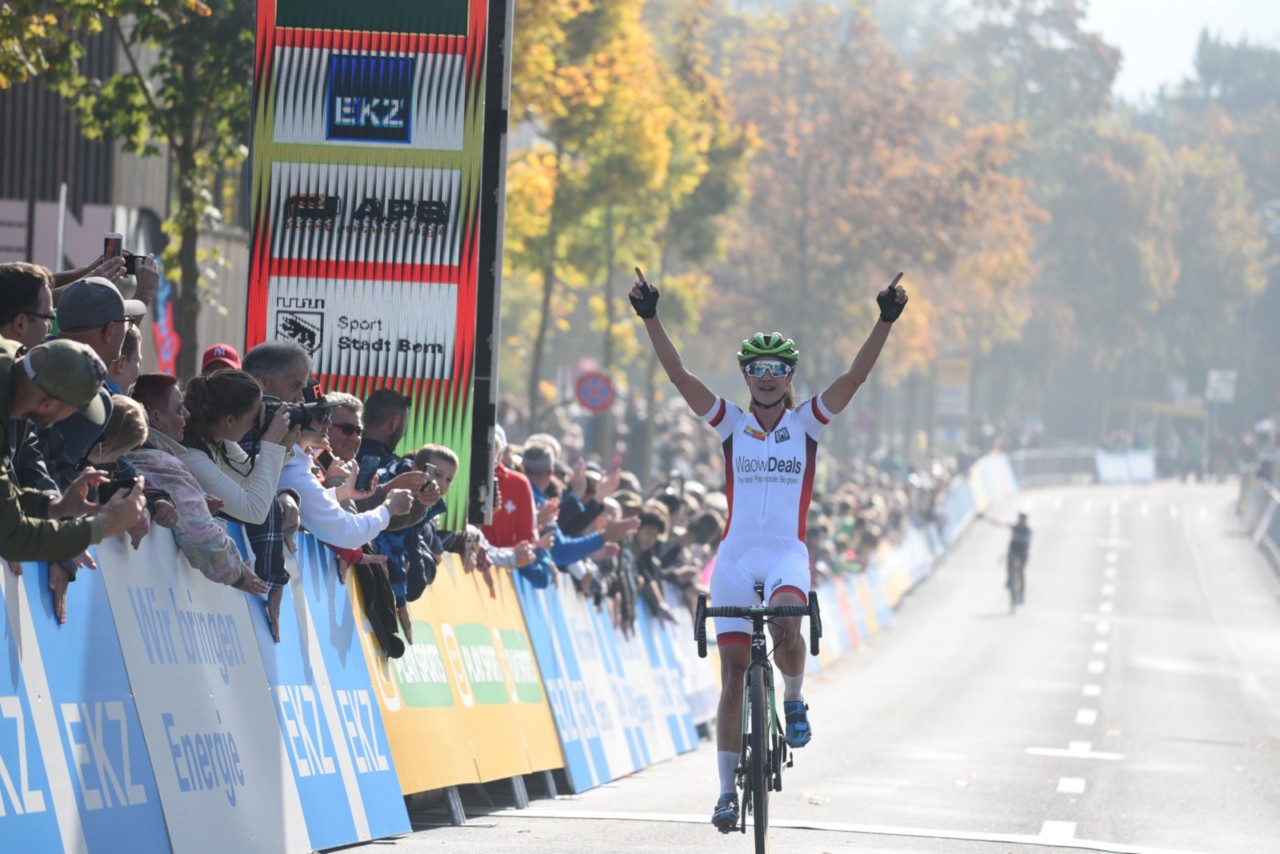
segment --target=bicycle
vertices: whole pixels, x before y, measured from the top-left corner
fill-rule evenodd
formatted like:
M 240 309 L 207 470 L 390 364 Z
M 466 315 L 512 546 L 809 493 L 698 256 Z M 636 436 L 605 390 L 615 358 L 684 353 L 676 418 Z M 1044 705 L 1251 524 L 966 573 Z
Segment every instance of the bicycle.
M 706 658 L 706 618 L 711 617 L 745 618 L 752 621 L 750 662 L 744 675 L 742 748 L 736 772 L 737 787 L 742 791 L 739 830 L 745 834 L 747 813 L 752 813 L 756 853 L 761 854 L 768 852 L 768 792 L 782 790 L 781 774 L 783 767 L 792 767 L 793 760 L 786 743 L 774 691 L 773 672 L 764 629 L 765 623 L 776 617 L 809 617 L 809 647 L 811 655 L 817 655 L 822 631 L 820 612 L 816 591 L 810 591 L 807 605 L 770 606 L 766 605 L 708 607 L 706 594 L 699 595 L 694 622 L 694 633 L 699 657 Z M 757 585 L 756 590 L 763 600 L 763 586 Z

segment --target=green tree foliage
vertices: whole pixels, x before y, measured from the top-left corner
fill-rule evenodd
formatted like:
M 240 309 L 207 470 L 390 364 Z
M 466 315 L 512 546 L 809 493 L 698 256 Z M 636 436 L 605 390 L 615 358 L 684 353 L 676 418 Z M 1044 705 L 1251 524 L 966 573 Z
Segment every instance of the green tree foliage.
M 196 372 L 196 322 L 208 284 L 202 280 L 202 258 L 197 247 L 200 227 L 221 218 L 211 191 L 219 171 L 234 165 L 246 157 L 250 90 L 253 72 L 253 3 L 239 0 L 118 0 L 88 4 L 70 0 L 44 5 L 68 26 L 30 67 L 46 77 L 73 104 L 85 137 L 115 139 L 128 151 L 144 156 L 168 155 L 175 193 L 164 229 L 171 239 L 166 254 L 168 276 L 180 287 L 176 307 L 176 329 L 186 343 L 177 362 L 180 375 L 188 376 Z M 76 24 L 83 33 L 108 32 L 124 59 L 121 71 L 106 79 L 91 79 L 79 72 Z
M 0 3 L 0 90 L 42 75 L 65 76 L 85 51 L 78 40 L 81 36 L 98 34 L 103 29 L 105 4 L 97 0 L 6 0 Z

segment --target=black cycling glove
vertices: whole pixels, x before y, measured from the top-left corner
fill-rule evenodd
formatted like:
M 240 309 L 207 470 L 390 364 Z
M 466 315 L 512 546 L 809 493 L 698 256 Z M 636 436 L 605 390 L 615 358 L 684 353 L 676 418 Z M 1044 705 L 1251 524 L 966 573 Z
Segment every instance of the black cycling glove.
M 630 301 L 637 315 L 643 319 L 651 319 L 655 317 L 659 295 L 658 290 L 642 280 L 638 284 L 642 297 L 629 296 Z
M 892 323 L 900 316 L 908 300 L 898 301 L 897 297 L 900 287 L 894 284 L 878 295 L 876 299 L 881 311 L 880 319 L 885 322 Z

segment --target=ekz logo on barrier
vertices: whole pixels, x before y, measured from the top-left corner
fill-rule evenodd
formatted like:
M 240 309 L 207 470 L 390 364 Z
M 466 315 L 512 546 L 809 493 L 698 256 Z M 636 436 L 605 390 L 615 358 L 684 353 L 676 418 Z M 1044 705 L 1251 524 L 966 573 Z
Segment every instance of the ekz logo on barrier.
M 326 97 L 326 138 L 330 140 L 348 140 L 364 142 L 408 143 L 412 142 L 411 105 L 416 58 L 412 57 L 389 57 L 358 55 L 334 55 L 329 60 Z

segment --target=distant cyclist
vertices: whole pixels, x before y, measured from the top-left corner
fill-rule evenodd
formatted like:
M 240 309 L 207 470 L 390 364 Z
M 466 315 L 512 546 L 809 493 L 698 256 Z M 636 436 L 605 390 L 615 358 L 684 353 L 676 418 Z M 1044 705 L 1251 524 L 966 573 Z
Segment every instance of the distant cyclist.
M 1028 524 L 1028 515 L 1024 512 L 1019 512 L 1016 523 L 1011 524 L 992 519 L 980 512 L 977 517 L 992 524 L 1011 529 L 1011 533 L 1006 560 L 1007 581 L 1006 586 L 1010 590 L 1012 605 L 1022 605 L 1025 592 L 1025 570 L 1029 555 L 1029 549 L 1032 538 L 1032 530 Z
M 799 355 L 793 341 L 777 333 L 757 333 L 743 341 L 736 357 L 750 394 L 751 406 L 746 411 L 709 390 L 700 379 L 688 371 L 657 315 L 658 291 L 636 267 L 637 281 L 630 293 L 631 304 L 643 321 L 655 352 L 666 373 L 693 412 L 718 431 L 724 445 L 726 490 L 731 506 L 710 587 L 711 602 L 717 606 L 751 606 L 759 603 L 755 583 L 763 584 L 769 605 L 805 606 L 811 579 L 804 531 L 813 487 L 818 440 L 824 426 L 847 406 L 870 373 L 908 297 L 898 277 L 876 297 L 881 316 L 850 366 L 821 394 L 796 405 L 792 384 Z M 735 771 L 741 748 L 743 678 L 750 659 L 750 622 L 745 619 L 714 618 L 723 682 L 716 723 L 720 795 L 712 816 L 712 823 L 727 833 L 738 821 Z M 776 664 L 783 677 L 787 743 L 794 749 L 807 745 L 812 735 L 802 691 L 806 653 L 800 618 L 780 618 L 770 623 Z

